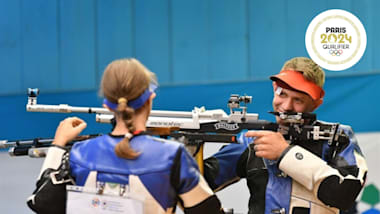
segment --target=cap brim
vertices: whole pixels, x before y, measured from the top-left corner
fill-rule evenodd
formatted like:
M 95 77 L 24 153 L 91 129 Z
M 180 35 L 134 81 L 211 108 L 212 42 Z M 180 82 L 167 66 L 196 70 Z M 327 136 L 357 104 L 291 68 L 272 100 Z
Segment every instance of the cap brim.
M 271 80 L 274 81 L 280 80 L 288 85 L 295 90 L 303 92 L 309 95 L 313 100 L 317 100 L 322 98 L 324 96 L 324 92 L 323 89 L 314 83 L 306 79 L 303 75 L 303 74 L 297 71 L 281 71 L 279 74 L 271 76 L 270 77 Z

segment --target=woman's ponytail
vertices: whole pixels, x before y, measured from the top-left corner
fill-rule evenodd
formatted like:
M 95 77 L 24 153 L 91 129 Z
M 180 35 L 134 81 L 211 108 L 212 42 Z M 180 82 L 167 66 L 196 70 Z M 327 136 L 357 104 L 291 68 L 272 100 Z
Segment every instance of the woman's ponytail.
M 130 146 L 129 142 L 133 134 L 132 134 L 135 130 L 132 119 L 134 113 L 134 109 L 130 107 L 127 106 L 127 102 L 128 102 L 126 98 L 119 98 L 118 102 L 117 113 L 118 115 L 119 113 L 129 131 L 121 141 L 117 144 L 115 148 L 115 152 L 118 157 L 129 159 L 136 159 L 139 155 L 140 153 L 133 150 Z

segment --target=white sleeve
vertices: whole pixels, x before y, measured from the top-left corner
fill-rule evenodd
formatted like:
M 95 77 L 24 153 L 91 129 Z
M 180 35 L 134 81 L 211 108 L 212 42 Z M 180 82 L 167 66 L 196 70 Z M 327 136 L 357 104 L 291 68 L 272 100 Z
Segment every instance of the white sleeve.
M 38 179 L 39 180 L 42 174 L 46 169 L 50 168 L 56 170 L 58 169 L 61 164 L 62 158 L 66 151 L 65 149 L 54 146 L 51 146 L 48 151 L 47 155 L 41 169 Z

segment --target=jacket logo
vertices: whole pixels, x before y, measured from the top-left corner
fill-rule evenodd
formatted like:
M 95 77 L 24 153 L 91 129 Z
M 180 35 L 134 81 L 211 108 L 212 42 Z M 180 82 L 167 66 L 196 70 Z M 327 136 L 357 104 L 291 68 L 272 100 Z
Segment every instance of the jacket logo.
M 216 129 L 216 130 L 220 129 L 231 130 L 229 131 L 236 130 L 239 128 L 239 127 L 237 123 L 230 124 L 225 122 L 221 122 L 214 124 L 214 125 Z

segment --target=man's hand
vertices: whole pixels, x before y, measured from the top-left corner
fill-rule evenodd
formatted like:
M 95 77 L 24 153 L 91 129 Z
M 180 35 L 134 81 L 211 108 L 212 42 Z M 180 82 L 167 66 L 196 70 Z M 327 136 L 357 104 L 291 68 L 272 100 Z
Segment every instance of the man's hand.
M 282 134 L 278 132 L 268 131 L 249 131 L 244 135 L 247 137 L 257 137 L 254 141 L 254 148 L 256 156 L 264 158 L 271 160 L 277 160 L 285 149 L 289 146 L 289 145 L 284 138 Z
M 67 143 L 71 141 L 77 136 L 78 136 L 81 131 L 86 128 L 87 124 L 81 119 L 76 117 L 70 117 L 60 122 L 59 126 L 57 128 L 54 139 L 53 144 L 64 147 Z

